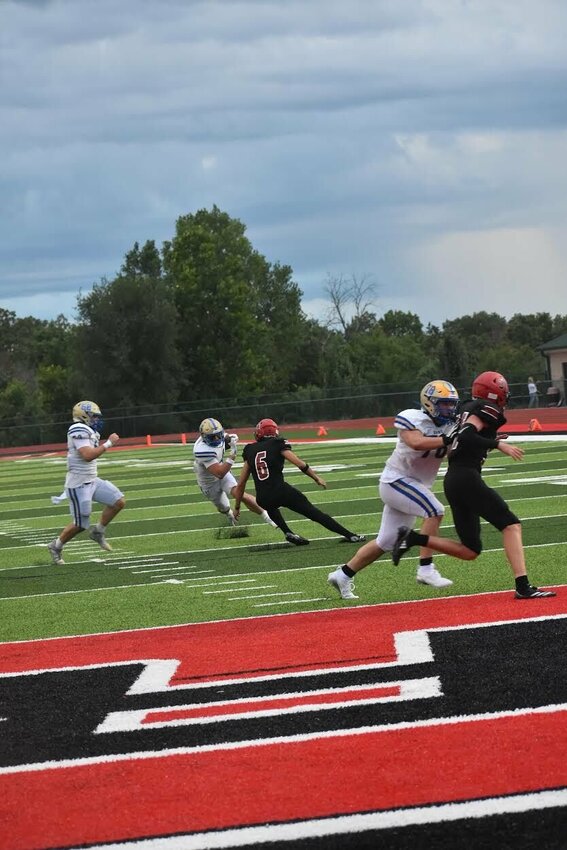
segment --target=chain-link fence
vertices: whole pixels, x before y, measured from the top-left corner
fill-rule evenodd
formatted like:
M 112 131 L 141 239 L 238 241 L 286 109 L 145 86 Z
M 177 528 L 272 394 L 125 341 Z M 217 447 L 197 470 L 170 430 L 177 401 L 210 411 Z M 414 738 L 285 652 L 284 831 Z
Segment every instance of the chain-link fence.
M 329 388 L 303 388 L 294 393 L 279 393 L 236 399 L 218 397 L 168 405 L 149 405 L 127 408 L 104 408 L 103 400 L 97 399 L 103 408 L 106 434 L 115 431 L 125 438 L 164 434 L 196 432 L 201 420 L 209 415 L 217 418 L 228 428 L 252 427 L 260 418 L 270 417 L 282 425 L 366 418 L 392 417 L 401 409 L 419 406 L 420 387 L 408 383 Z M 70 421 L 70 411 L 62 411 L 49 419 L 20 421 L 14 420 L 0 422 L 0 447 L 41 445 L 64 442 Z M 523 382 L 511 384 L 510 408 L 528 408 L 527 384 Z M 546 407 L 549 399 L 547 393 L 552 384 L 548 381 L 538 381 L 540 407 Z M 467 396 L 470 387 L 457 387 L 462 398 Z

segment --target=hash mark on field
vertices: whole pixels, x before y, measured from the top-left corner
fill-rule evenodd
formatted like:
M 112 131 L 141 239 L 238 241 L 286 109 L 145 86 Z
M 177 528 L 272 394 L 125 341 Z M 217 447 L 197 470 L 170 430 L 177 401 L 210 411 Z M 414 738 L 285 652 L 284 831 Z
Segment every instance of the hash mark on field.
M 155 578 L 164 578 L 169 575 L 177 575 L 184 574 L 184 571 L 188 569 L 184 567 L 176 567 L 161 571 L 152 571 Z M 187 573 L 187 578 L 193 579 L 195 575 L 203 575 L 206 573 L 213 573 L 217 572 L 213 569 L 209 570 L 205 570 L 198 573 Z M 208 575 L 205 578 L 205 580 L 212 578 Z M 163 574 L 157 574 L 161 572 Z
M 248 584 L 255 584 L 256 579 L 243 579 L 241 580 L 233 581 L 215 582 L 215 586 L 221 584 L 237 585 Z M 233 587 L 221 590 L 207 591 L 203 591 L 203 595 L 208 595 L 226 593 L 234 592 L 235 588 Z
M 266 607 L 275 605 L 298 604 L 302 604 L 311 602 L 322 601 L 328 601 L 326 597 L 321 597 L 317 598 L 313 598 L 305 599 L 297 598 L 290 600 L 286 600 L 278 602 L 262 603 L 255 604 L 253 607 Z M 280 595 L 285 595 L 283 594 L 277 594 Z
M 132 568 L 138 566 L 149 566 L 151 565 L 139 564 L 134 564 L 130 567 L 125 568 L 131 570 L 133 574 L 156 573 L 160 572 L 171 571 L 171 567 L 179 564 L 179 561 L 159 561 L 154 568 L 153 566 L 148 569 L 140 569 L 136 570 Z M 162 566 L 168 569 L 160 569 Z M 179 567 L 179 569 L 183 569 L 183 567 Z M 124 569 L 122 566 L 121 569 Z
M 288 593 L 276 592 L 278 593 L 262 594 L 255 594 L 250 596 L 242 597 L 233 597 L 228 599 L 227 601 L 242 601 L 251 600 L 259 598 L 271 597 L 275 596 L 280 597 Z M 259 586 L 253 590 L 260 589 L 265 589 L 277 587 L 277 585 L 270 585 L 266 586 Z

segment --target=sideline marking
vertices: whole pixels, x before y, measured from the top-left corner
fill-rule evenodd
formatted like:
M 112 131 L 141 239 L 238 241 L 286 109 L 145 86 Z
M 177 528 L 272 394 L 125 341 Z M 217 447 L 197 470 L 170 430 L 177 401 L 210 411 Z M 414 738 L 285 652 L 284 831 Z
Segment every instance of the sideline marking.
M 232 618 L 171 624 L 124 629 L 117 632 L 92 632 L 67 635 L 47 636 L 14 640 L 9 640 L 0 641 L 0 645 L 13 645 L 35 643 L 41 644 L 53 641 L 64 641 L 106 636 L 112 634 L 118 634 L 122 635 L 138 633 L 155 632 L 191 627 L 232 624 L 254 620 L 270 620 L 277 617 L 311 617 L 324 614 L 339 615 L 346 611 L 355 612 L 363 612 L 368 609 L 387 608 L 394 606 L 426 606 L 432 603 L 452 603 L 457 600 L 472 602 L 478 598 L 490 596 L 497 597 L 504 594 L 511 594 L 510 588 L 505 590 L 494 590 L 468 594 L 457 594 L 450 596 L 441 596 L 410 600 L 398 600 L 389 602 L 373 603 L 365 603 L 356 606 L 340 607 L 334 605 L 329 608 L 317 609 L 310 611 L 287 612 L 275 614 L 249 615 Z M 555 589 L 567 588 L 567 584 L 555 584 L 549 586 Z M 540 619 L 566 616 L 563 614 L 545 616 Z M 525 619 L 536 620 L 541 618 L 519 618 L 519 622 Z M 158 582 L 148 583 L 149 586 L 167 582 Z M 146 586 L 141 584 L 127 586 L 132 587 Z M 313 567 L 308 569 L 320 569 L 320 567 Z M 10 599 L 19 597 L 5 597 Z

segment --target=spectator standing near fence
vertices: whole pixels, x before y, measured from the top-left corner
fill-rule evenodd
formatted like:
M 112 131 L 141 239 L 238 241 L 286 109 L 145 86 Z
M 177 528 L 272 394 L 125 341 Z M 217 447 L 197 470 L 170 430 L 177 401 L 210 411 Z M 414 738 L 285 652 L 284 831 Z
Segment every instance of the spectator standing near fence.
M 529 408 L 539 407 L 539 401 L 538 388 L 534 378 L 530 376 L 528 379 L 528 384 L 527 384 L 529 400 Z

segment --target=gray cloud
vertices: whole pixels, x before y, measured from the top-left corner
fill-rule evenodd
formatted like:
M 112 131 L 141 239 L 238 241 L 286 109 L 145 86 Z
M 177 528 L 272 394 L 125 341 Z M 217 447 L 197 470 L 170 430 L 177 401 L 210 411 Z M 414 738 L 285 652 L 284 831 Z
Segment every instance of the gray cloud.
M 468 299 L 446 283 L 458 271 L 458 249 L 466 254 L 470 243 L 462 234 L 483 233 L 492 258 L 512 250 L 507 232 L 529 232 L 535 265 L 543 274 L 536 293 L 523 284 L 502 312 L 567 312 L 567 304 L 553 284 L 565 258 L 560 247 L 567 221 L 565 161 L 567 9 L 561 0 L 474 0 L 352 0 L 347 6 L 334 0 L 260 0 L 188 2 L 181 0 L 54 0 L 50 2 L 8 2 L 3 4 L 0 104 L 0 241 L 0 301 L 21 313 L 53 315 L 54 303 L 65 306 L 102 276 L 113 276 L 134 241 L 170 239 L 177 216 L 216 204 L 245 223 L 254 245 L 272 261 L 289 262 L 308 303 L 319 303 L 327 274 L 371 274 L 379 281 L 383 307 L 420 302 L 425 321 L 440 312 L 429 305 L 438 297 L 448 317 L 472 310 Z M 482 251 L 477 258 L 480 276 L 490 281 L 501 267 L 493 258 L 484 269 Z

